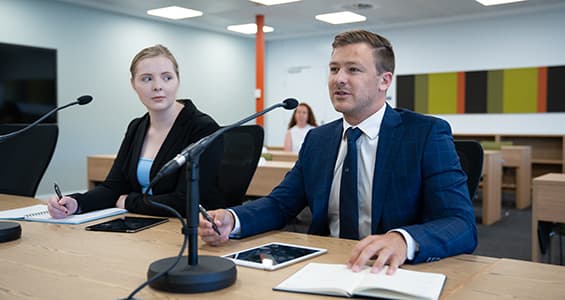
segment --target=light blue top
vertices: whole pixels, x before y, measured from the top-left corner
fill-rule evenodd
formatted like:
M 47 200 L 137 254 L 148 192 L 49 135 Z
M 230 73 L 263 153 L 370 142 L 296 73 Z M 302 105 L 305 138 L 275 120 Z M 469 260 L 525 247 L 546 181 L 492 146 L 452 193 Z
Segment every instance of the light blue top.
M 142 188 L 142 192 L 146 193 L 145 192 L 150 183 L 150 172 L 152 165 L 154 161 L 153 160 L 141 157 L 139 160 L 137 168 L 137 179 Z M 152 196 L 152 191 L 151 190 L 147 193 Z

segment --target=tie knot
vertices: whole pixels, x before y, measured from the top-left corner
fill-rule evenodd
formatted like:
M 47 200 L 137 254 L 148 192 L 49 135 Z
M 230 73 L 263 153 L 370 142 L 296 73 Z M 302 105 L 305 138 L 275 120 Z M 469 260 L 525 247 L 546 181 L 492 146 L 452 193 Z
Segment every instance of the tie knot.
M 361 136 L 362 132 L 359 128 L 356 127 L 356 128 L 351 127 L 346 130 L 347 141 L 350 142 L 354 142 Z

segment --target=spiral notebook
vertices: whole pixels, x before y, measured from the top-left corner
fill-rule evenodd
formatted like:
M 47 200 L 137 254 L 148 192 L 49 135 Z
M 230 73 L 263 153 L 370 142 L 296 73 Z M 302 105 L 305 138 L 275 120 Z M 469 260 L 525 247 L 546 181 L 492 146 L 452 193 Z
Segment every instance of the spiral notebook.
M 47 209 L 47 205 L 43 204 L 38 204 L 36 205 L 10 210 L 0 211 L 0 220 L 16 220 L 31 221 L 52 223 L 65 224 L 79 224 L 107 217 L 126 213 L 127 210 L 119 208 L 110 208 L 91 212 L 82 214 L 73 215 L 60 219 L 55 219 L 50 216 Z

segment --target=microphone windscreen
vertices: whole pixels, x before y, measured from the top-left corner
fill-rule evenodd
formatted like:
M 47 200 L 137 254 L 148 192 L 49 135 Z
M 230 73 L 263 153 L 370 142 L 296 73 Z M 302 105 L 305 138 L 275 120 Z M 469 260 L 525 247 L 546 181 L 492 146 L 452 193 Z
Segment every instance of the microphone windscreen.
M 283 107 L 288 110 L 296 108 L 298 105 L 298 101 L 296 99 L 292 98 L 288 98 L 283 101 L 284 106 Z
M 93 99 L 93 97 L 89 95 L 83 95 L 77 99 L 78 104 L 80 105 L 84 105 L 90 103 Z

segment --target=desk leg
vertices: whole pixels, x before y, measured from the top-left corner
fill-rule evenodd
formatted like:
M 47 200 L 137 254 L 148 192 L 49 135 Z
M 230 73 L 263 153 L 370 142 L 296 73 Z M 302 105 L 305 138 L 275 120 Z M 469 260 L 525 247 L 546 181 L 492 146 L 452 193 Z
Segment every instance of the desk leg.
M 539 248 L 538 225 L 538 209 L 536 206 L 536 200 L 538 192 L 535 184 L 534 183 L 533 192 L 532 214 L 531 233 L 531 260 L 534 262 L 539 262 L 539 254 L 540 250 Z
M 516 208 L 521 209 L 528 208 L 531 204 L 531 168 L 519 166 L 516 170 Z
M 484 168 L 486 169 L 484 173 L 485 177 L 483 182 L 482 223 L 488 225 L 495 223 L 501 218 L 501 195 L 502 173 L 501 156 L 485 156 L 485 161 Z

